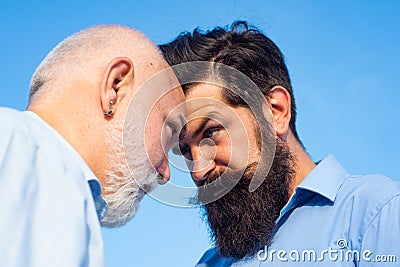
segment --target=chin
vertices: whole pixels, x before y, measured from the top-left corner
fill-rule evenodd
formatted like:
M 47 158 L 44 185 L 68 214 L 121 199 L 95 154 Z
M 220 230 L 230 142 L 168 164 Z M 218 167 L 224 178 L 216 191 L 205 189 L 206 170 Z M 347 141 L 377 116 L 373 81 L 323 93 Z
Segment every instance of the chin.
M 157 173 L 140 171 L 142 172 L 135 173 L 135 178 L 132 176 L 127 176 L 109 177 L 109 186 L 105 186 L 105 191 L 104 198 L 109 206 L 109 209 L 106 215 L 101 222 L 102 226 L 112 228 L 121 227 L 130 221 L 135 215 L 139 207 L 141 201 L 145 195 L 153 190 L 157 185 Z

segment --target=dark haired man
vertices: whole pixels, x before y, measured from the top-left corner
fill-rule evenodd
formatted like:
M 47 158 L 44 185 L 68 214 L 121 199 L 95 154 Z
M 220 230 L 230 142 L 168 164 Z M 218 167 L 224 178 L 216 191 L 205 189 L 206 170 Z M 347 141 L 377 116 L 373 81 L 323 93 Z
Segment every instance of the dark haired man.
M 280 266 L 284 264 L 307 266 L 315 264 L 326 266 L 372 266 L 382 256 L 392 256 L 391 261 L 400 259 L 397 247 L 400 240 L 400 184 L 382 175 L 353 176 L 347 173 L 332 155 L 315 164 L 307 154 L 296 131 L 296 107 L 290 80 L 283 56 L 278 47 L 259 30 L 249 27 L 246 22 L 235 22 L 230 29 L 217 28 L 204 33 L 197 29 L 190 33 L 181 34 L 173 41 L 160 47 L 167 61 L 171 65 L 191 62 L 206 61 L 211 63 L 208 68 L 198 69 L 188 66 L 185 71 L 176 72 L 178 79 L 185 80 L 185 76 L 193 74 L 198 82 L 183 85 L 186 98 L 188 122 L 180 138 L 180 151 L 190 162 L 190 171 L 195 184 L 200 186 L 198 200 L 203 206 L 215 247 L 206 252 L 200 260 L 197 266 L 260 266 Z M 204 201 L 205 189 L 222 175 L 227 181 L 239 173 L 241 178 L 231 190 L 213 202 Z M 256 167 L 269 160 L 262 155 L 262 150 L 276 149 L 270 168 L 263 173 L 262 183 L 255 191 L 249 190 L 252 179 L 257 178 Z M 260 98 L 254 98 L 258 93 L 250 86 L 240 86 L 240 80 L 227 72 L 225 66 L 235 69 L 250 78 L 262 93 Z M 270 121 L 273 125 L 276 146 L 272 148 L 263 133 Z M 260 117 L 265 101 L 271 114 L 270 120 Z M 241 158 L 245 154 L 246 162 Z

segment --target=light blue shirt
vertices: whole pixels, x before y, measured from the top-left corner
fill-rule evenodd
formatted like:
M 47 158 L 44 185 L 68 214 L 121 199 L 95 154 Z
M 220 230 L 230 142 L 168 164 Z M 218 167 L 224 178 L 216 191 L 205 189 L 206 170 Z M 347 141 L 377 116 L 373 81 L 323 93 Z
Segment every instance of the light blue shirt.
M 211 266 L 215 267 L 224 266 L 365 266 L 400 266 L 400 183 L 381 175 L 352 176 L 348 174 L 333 156 L 328 156 L 314 168 L 312 172 L 298 185 L 290 200 L 282 210 L 278 219 L 272 244 L 268 249 L 261 250 L 254 258 L 234 263 L 232 259 L 222 258 L 215 249 L 210 249 L 205 253 L 196 266 L 201 267 Z
M 101 188 L 98 180 L 80 156 L 61 136 L 33 112 L 22 112 L 5 108 L 0 108 L 0 249 L 0 267 L 104 267 L 104 254 L 99 219 L 107 212 L 107 206 L 101 195 Z

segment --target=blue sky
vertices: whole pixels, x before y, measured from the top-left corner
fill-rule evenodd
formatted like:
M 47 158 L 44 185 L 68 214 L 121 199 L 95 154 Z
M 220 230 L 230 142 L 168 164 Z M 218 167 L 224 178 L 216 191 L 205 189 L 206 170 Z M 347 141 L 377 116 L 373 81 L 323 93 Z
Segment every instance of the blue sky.
M 298 108 L 298 132 L 312 158 L 317 161 L 329 154 L 334 154 L 349 172 L 355 174 L 382 173 L 400 180 L 399 132 L 400 100 L 400 52 L 400 3 L 396 1 L 256 1 L 249 0 L 225 1 L 114 1 L 38 1 L 3 1 L 0 5 L 0 59 L 1 91 L 0 106 L 7 106 L 22 110 L 26 107 L 29 81 L 33 71 L 50 49 L 67 36 L 79 30 L 95 24 L 122 24 L 141 30 L 157 43 L 169 41 L 183 30 L 191 30 L 198 26 L 204 29 L 226 25 L 237 19 L 246 19 L 266 33 L 283 50 L 291 76 Z M 192 266 L 209 245 L 206 228 L 200 219 L 198 210 L 170 207 L 146 196 L 136 217 L 126 226 L 120 229 L 103 231 L 108 266 Z M 186 173 L 173 170 L 173 181 L 189 181 Z

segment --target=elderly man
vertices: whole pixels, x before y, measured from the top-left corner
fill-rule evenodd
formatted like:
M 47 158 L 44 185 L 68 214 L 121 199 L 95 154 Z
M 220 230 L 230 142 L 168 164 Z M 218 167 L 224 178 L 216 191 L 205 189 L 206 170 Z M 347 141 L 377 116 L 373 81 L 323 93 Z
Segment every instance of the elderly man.
M 0 241 L 0 266 L 33 266 L 37 267 L 52 266 L 78 267 L 87 266 L 99 267 L 104 265 L 103 245 L 100 228 L 100 219 L 105 227 L 123 226 L 135 213 L 139 202 L 145 193 L 154 188 L 158 181 L 162 183 L 168 181 L 170 175 L 166 153 L 176 135 L 176 128 L 182 128 L 184 110 L 180 105 L 184 100 L 182 89 L 174 83 L 175 75 L 170 71 L 159 72 L 169 67 L 158 48 L 142 33 L 124 26 L 94 26 L 70 36 L 53 49 L 40 64 L 32 78 L 28 110 L 23 112 L 4 108 L 0 109 L 0 126 L 1 130 L 0 149 Z M 156 73 L 160 74 L 150 82 L 145 82 Z
M 295 102 L 288 72 L 280 49 L 268 38 L 256 29 L 250 28 L 246 22 L 235 22 L 229 30 L 218 28 L 204 33 L 196 29 L 193 33 L 182 34 L 173 41 L 160 47 L 170 65 L 183 63 L 176 73 L 181 82 L 191 80 L 183 86 L 186 99 L 188 122 L 180 136 L 179 152 L 187 159 L 193 180 L 199 187 L 197 200 L 203 207 L 215 247 L 206 252 L 197 266 L 376 266 L 379 259 L 400 260 L 398 245 L 400 241 L 400 184 L 382 175 L 353 176 L 347 173 L 332 155 L 317 163 L 313 162 L 305 151 L 295 127 L 296 115 Z

